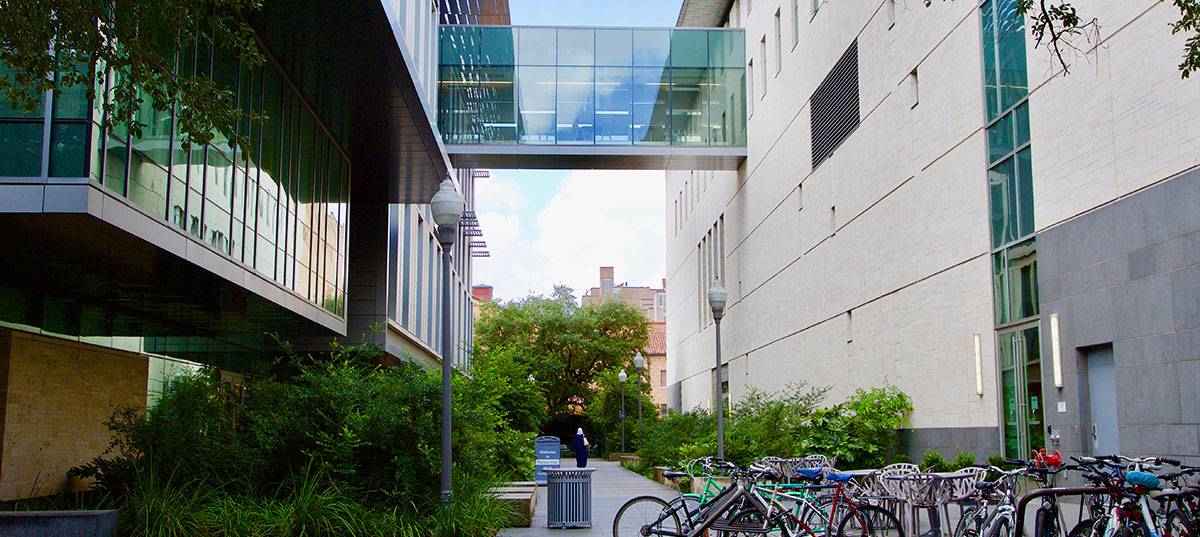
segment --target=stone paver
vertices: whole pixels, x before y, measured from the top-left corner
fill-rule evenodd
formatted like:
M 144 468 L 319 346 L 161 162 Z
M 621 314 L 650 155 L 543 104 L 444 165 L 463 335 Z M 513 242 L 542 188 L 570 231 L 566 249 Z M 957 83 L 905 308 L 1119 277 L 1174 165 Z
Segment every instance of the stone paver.
M 597 460 L 591 460 L 588 465 L 597 469 L 592 476 L 592 492 L 593 496 L 592 527 L 576 529 L 547 529 L 547 492 L 545 487 L 539 487 L 536 508 L 531 528 L 511 528 L 500 531 L 502 537 L 533 537 L 544 536 L 557 537 L 612 536 L 612 521 L 618 509 L 631 498 L 642 495 L 654 495 L 668 500 L 678 494 L 676 490 L 662 485 L 624 468 L 619 463 Z

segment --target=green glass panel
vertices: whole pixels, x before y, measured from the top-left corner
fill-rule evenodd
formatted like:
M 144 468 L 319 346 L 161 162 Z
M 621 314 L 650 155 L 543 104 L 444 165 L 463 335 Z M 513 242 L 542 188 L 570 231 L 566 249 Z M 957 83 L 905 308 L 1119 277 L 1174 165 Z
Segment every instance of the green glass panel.
M 671 68 L 670 102 L 671 112 L 670 120 L 672 136 L 670 141 L 674 145 L 704 145 L 708 143 L 708 96 L 707 85 L 708 71 L 704 69 L 689 69 Z
M 474 65 L 480 63 L 480 33 L 478 27 L 466 26 L 445 26 L 440 29 L 440 63 L 444 65 Z
M 990 215 L 993 247 L 998 247 L 1016 239 L 1016 198 L 1014 174 L 1014 159 L 1010 158 L 991 168 L 988 173 Z
M 562 28 L 557 30 L 557 65 L 564 66 L 590 66 L 595 64 L 595 32 L 591 29 Z
M 1014 148 L 1013 141 L 1013 114 L 1006 114 L 990 126 L 987 130 L 987 137 L 989 156 L 989 163 L 994 163 L 1004 158 L 1012 152 Z
M 263 125 L 259 149 L 260 171 L 260 182 L 269 183 L 274 189 L 281 176 L 280 160 L 282 124 L 282 115 L 280 95 L 280 83 L 278 75 L 272 70 L 268 69 L 263 72 L 263 106 L 260 112 L 266 116 Z
M 105 133 L 106 143 L 104 151 L 104 186 L 122 196 L 126 195 L 126 171 L 128 156 L 127 131 L 123 123 L 117 122 Z
M 128 192 L 127 196 L 130 200 L 150 213 L 161 218 L 167 218 L 167 194 L 168 172 L 140 151 L 133 151 L 131 155 Z
M 67 122 L 55 122 L 51 129 L 49 175 L 53 177 L 83 177 L 87 176 L 86 165 L 86 142 L 90 130 L 87 123 Z
M 186 229 L 187 225 L 186 211 L 187 195 L 188 190 L 186 185 L 186 181 L 183 176 L 172 174 L 170 178 L 169 199 L 169 206 L 170 206 L 168 218 L 171 223 L 182 229 Z
M 233 184 L 232 180 L 233 164 L 222 152 L 214 150 L 210 147 L 207 153 L 207 163 L 205 175 L 206 188 L 204 192 L 205 199 L 204 216 L 204 235 L 203 239 L 219 251 L 229 253 L 230 212 L 232 205 Z
M 197 190 L 192 188 L 188 188 L 187 193 L 187 203 L 186 207 L 187 215 L 187 231 L 195 237 L 202 238 L 203 232 L 201 225 L 201 213 L 204 203 L 204 199 L 201 193 Z
M 479 70 L 479 91 L 482 98 L 478 104 L 482 132 L 481 136 L 484 143 L 515 143 L 517 138 L 516 103 L 516 74 L 515 67 L 506 66 L 502 67 L 486 67 Z
M 0 177 L 35 177 L 41 175 L 41 156 L 43 136 L 43 124 L 40 120 L 36 122 L 0 122 L 0 153 Z
M 57 119 L 87 119 L 90 104 L 87 97 L 87 88 L 86 84 L 67 85 L 63 71 L 59 71 L 56 75 L 56 85 L 59 89 L 54 94 L 53 116 Z M 81 72 L 86 73 L 88 67 L 85 65 L 76 67 Z
M 1005 255 L 1003 251 L 992 254 L 992 272 L 995 324 L 1000 325 L 1006 324 L 1010 321 L 1009 310 L 1009 288 L 1007 276 L 1008 276 L 1005 266 Z
M 668 70 L 660 68 L 634 68 L 633 73 L 633 126 L 634 144 L 660 144 L 669 142 L 670 119 L 669 112 L 669 94 L 670 74 Z
M 997 4 L 997 43 L 999 54 L 999 79 L 1000 95 L 999 110 L 1006 110 L 1027 95 L 1028 90 L 1025 41 L 1025 16 L 1017 12 L 1018 0 L 996 0 Z
M 552 66 L 556 64 L 557 32 L 554 28 L 527 28 L 518 28 L 518 65 L 529 65 Z
M 558 67 L 557 72 L 557 82 L 556 131 L 558 144 L 594 144 L 594 67 Z
M 671 29 L 633 29 L 633 66 L 656 67 L 664 67 L 668 65 L 671 48 Z
M 1036 250 L 1036 244 L 1033 238 L 1008 248 L 1006 252 L 1007 260 L 1006 274 L 1010 295 L 1009 314 L 1012 321 L 1034 317 L 1039 313 Z
M 102 183 L 101 171 L 103 159 L 102 157 L 103 133 L 103 129 L 97 121 L 92 123 L 88 128 L 89 143 L 88 166 L 88 176 L 91 181 L 98 184 Z
M 670 67 L 694 67 L 701 68 L 709 66 L 709 46 L 707 30 L 676 29 L 671 32 L 670 59 Z
M 528 144 L 555 144 L 556 78 L 556 70 L 552 67 L 531 67 L 521 66 L 518 71 L 518 108 L 520 112 L 520 142 Z
M 1017 234 L 1018 238 L 1032 235 L 1035 231 L 1034 224 L 1034 192 L 1032 182 L 1031 148 L 1026 148 L 1016 155 L 1016 164 L 1017 216 Z
M 629 29 L 614 29 L 598 28 L 596 32 L 596 66 L 633 66 L 633 31 Z
M 481 44 L 480 51 L 481 63 L 485 65 L 516 65 L 516 37 L 514 29 L 510 27 L 479 27 Z
M 0 96 L 0 117 L 7 118 L 39 118 L 44 117 L 44 99 L 39 99 L 34 109 L 28 111 L 21 107 L 15 106 L 6 98 Z M 15 74 L 6 63 L 0 61 L 0 78 L 5 78 L 9 80 L 16 81 Z M 33 175 L 41 175 L 37 173 Z
M 154 162 L 161 166 L 168 166 L 170 157 L 170 148 L 173 124 L 171 110 L 160 111 L 155 109 L 155 103 L 151 95 L 139 91 L 142 101 L 135 113 L 135 120 L 143 125 L 141 138 L 131 140 L 134 152 L 140 152 L 142 159 Z
M 632 140 L 632 88 L 633 69 L 629 67 L 596 67 L 596 109 L 595 113 L 596 127 L 595 139 L 597 144 L 610 145 L 623 145 L 630 144 Z
M 1015 135 L 1015 139 L 1014 143 L 1017 148 L 1029 142 L 1030 138 L 1030 129 L 1029 122 L 1028 101 L 1019 105 L 1014 114 Z
M 713 67 L 736 68 L 744 68 L 746 63 L 745 52 L 745 36 L 743 31 L 708 30 L 709 65 Z
M 735 68 L 709 70 L 709 144 L 716 146 L 741 146 L 746 144 L 745 133 L 746 117 L 744 88 L 744 69 Z
M 995 11 L 994 0 L 988 0 L 980 6 L 981 15 L 982 53 L 984 71 L 983 76 L 984 82 L 986 114 L 989 121 L 995 119 L 999 113 L 999 101 L 998 74 L 996 54 L 996 40 Z
M 1005 456 L 1015 458 L 1021 457 L 1020 432 L 1017 410 L 1017 371 L 1011 366 L 1015 351 L 1011 334 L 1002 334 L 999 340 L 1000 352 L 1003 358 L 1010 364 L 1008 368 L 1002 369 L 1001 374 L 1002 401 L 1004 420 L 1004 428 Z
M 443 131 L 443 138 L 447 144 L 465 144 L 478 143 L 480 135 L 479 101 L 477 97 L 479 93 L 478 67 L 443 67 L 439 83 L 439 125 Z

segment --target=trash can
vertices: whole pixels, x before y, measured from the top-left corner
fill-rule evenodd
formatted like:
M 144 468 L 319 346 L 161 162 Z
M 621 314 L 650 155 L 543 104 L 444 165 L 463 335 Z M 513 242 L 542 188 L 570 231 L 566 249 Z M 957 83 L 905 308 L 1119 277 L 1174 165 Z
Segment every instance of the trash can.
M 591 477 L 596 468 L 545 468 L 547 479 L 547 524 L 548 528 L 590 528 L 592 508 Z

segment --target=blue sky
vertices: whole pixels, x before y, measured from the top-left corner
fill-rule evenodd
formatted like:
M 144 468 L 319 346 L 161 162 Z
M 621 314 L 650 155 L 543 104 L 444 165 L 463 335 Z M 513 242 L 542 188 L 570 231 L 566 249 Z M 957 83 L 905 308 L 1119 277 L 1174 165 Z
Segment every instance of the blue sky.
M 475 204 L 492 257 L 476 260 L 475 284 L 493 284 L 497 298 L 508 299 L 523 297 L 530 293 L 547 294 L 555 283 L 564 283 L 580 292 L 598 283 L 598 266 L 614 265 L 618 282 L 627 281 L 634 285 L 657 285 L 664 274 L 665 201 L 662 172 L 605 172 L 585 170 L 492 170 L 492 178 L 478 181 Z M 675 23 L 682 0 L 509 0 L 513 25 L 672 27 Z

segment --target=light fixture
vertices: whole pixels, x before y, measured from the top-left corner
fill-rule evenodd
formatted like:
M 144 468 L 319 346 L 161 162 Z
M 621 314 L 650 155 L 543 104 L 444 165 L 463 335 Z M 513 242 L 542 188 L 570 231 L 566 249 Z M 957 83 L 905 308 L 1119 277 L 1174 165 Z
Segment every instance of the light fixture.
M 627 381 L 628 376 L 625 370 L 623 369 L 618 373 L 618 378 L 621 383 L 623 383 Z
M 446 178 L 441 183 L 438 191 L 430 201 L 433 219 L 439 227 L 455 228 L 462 217 L 465 205 L 464 198 L 457 192 L 451 179 Z
M 1062 366 L 1061 361 L 1060 339 L 1059 318 L 1058 314 L 1054 313 L 1049 316 L 1050 326 L 1053 379 L 1055 387 L 1059 389 L 1063 388 Z
M 714 318 L 722 318 L 727 298 L 727 291 L 722 285 L 719 279 L 714 278 L 711 286 L 707 293 L 708 301 L 713 312 Z
M 633 364 L 635 368 L 639 371 L 643 369 L 645 363 L 645 359 L 639 350 L 635 355 L 633 359 Z
M 982 361 L 981 335 L 977 333 L 973 336 L 974 351 L 975 383 L 975 389 L 978 396 L 983 396 Z

